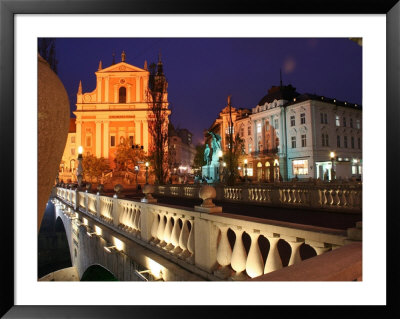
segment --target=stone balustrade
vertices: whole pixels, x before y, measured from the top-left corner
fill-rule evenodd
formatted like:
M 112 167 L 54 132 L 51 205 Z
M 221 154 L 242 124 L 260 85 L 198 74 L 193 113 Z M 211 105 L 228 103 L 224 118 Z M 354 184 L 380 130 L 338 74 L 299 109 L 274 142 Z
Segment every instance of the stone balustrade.
M 56 191 L 57 197 L 77 211 L 93 218 L 114 230 L 169 258 L 191 271 L 198 269 L 214 278 L 222 280 L 247 280 L 302 262 L 301 246 L 307 245 L 318 255 L 345 245 L 348 241 L 346 231 L 322 228 L 221 213 L 205 200 L 202 207 L 191 209 L 148 202 L 143 202 L 92 194 L 75 190 L 69 190 L 75 193 L 75 200 L 79 205 L 69 203 L 66 190 L 58 187 Z M 269 188 L 251 187 L 254 200 L 278 200 L 283 196 L 288 203 L 306 204 L 311 195 L 307 193 L 308 189 L 302 189 L 298 192 L 294 192 L 289 188 L 280 188 L 282 195 L 272 193 L 268 195 Z M 223 196 L 228 196 L 235 200 L 243 200 L 244 196 L 249 196 L 244 188 L 225 188 Z M 190 194 L 198 189 L 195 185 L 187 188 L 174 186 L 172 192 Z M 286 245 L 289 256 L 285 263 L 282 260 L 279 246 Z M 344 194 L 337 191 L 333 196 L 331 191 L 329 200 L 335 203 Z M 158 187 L 163 191 L 169 191 L 169 186 Z M 203 195 L 203 201 L 208 196 Z
M 329 210 L 347 212 L 361 213 L 362 209 L 362 187 L 361 183 L 350 182 L 344 183 L 327 183 L 321 182 L 317 183 L 305 182 L 281 182 L 272 184 L 251 184 L 236 186 L 215 185 L 217 195 L 216 200 L 222 201 L 250 203 L 261 205 L 297 208 L 305 208 Z M 169 185 L 155 186 L 155 194 L 177 197 L 190 198 L 198 198 L 198 194 L 201 184 L 194 185 Z

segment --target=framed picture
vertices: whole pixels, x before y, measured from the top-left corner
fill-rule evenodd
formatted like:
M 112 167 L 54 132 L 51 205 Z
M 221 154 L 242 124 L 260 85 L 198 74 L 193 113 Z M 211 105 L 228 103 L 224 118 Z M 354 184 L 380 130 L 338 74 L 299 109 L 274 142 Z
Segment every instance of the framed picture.
M 72 317 L 121 318 L 134 316 L 146 318 L 175 315 L 181 313 L 206 316 L 211 309 L 204 307 L 174 309 L 169 306 L 252 305 L 387 305 L 381 311 L 388 314 L 398 310 L 393 293 L 396 280 L 392 277 L 395 263 L 393 253 L 395 239 L 392 232 L 397 220 L 390 212 L 395 212 L 394 199 L 395 186 L 386 181 L 386 173 L 396 176 L 395 163 L 398 153 L 397 145 L 399 109 L 400 4 L 396 0 L 386 2 L 366 1 L 326 1 L 317 4 L 312 1 L 267 1 L 263 4 L 246 5 L 202 2 L 162 1 L 30 1 L 0 1 L 1 27 L 1 114 L 0 119 L 3 178 L 1 189 L 3 204 L 3 243 L 1 288 L 2 292 L 1 313 L 6 318 L 55 318 Z M 364 165 L 366 192 L 364 196 L 363 234 L 367 236 L 363 244 L 363 281 L 356 286 L 330 284 L 324 282 L 293 285 L 287 282 L 253 283 L 169 283 L 144 286 L 128 282 L 116 283 L 38 283 L 37 279 L 37 230 L 36 226 L 37 170 L 37 39 L 46 37 L 59 38 L 127 38 L 131 37 L 242 38 L 319 38 L 354 37 L 363 39 L 363 105 L 367 119 L 363 132 L 367 156 Z M 306 307 L 273 308 L 269 311 L 305 315 L 311 310 Z M 217 307 L 211 311 L 221 315 L 229 307 Z M 348 313 L 348 308 L 338 307 L 337 313 Z M 236 315 L 246 312 L 241 308 L 234 311 Z M 379 117 L 373 117 L 379 108 Z M 305 168 L 299 165 L 299 172 Z

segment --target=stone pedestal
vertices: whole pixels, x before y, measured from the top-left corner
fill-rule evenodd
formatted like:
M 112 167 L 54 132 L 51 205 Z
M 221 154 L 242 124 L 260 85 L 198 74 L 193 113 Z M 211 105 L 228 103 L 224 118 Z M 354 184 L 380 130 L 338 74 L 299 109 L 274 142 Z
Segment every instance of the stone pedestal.
M 211 163 L 210 165 L 206 165 L 202 167 L 202 177 L 206 179 L 207 181 L 207 183 L 214 183 L 219 181 L 219 164 Z

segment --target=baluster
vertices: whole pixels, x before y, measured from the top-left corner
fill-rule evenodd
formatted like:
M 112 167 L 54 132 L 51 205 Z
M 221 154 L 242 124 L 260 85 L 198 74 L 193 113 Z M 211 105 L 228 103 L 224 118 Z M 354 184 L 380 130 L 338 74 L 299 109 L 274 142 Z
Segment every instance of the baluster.
M 161 213 L 160 216 L 160 220 L 157 232 L 157 237 L 160 241 L 159 245 L 166 245 L 166 243 L 162 240 L 164 240 L 163 235 L 164 237 L 165 226 L 165 222 L 164 217 L 165 213 Z
M 183 250 L 179 248 L 179 237 L 181 230 L 179 224 L 179 220 L 178 216 L 175 215 L 172 217 L 174 221 L 174 225 L 172 231 L 171 239 L 171 243 L 174 247 L 174 249 L 173 253 L 176 254 L 181 252 Z
M 168 214 L 166 215 L 167 219 L 166 226 L 164 232 L 164 242 L 168 245 L 164 248 L 170 251 L 173 247 L 171 243 L 172 223 L 172 219 L 170 214 Z
M 157 243 L 159 241 L 158 239 L 158 235 L 159 219 L 158 220 L 159 215 L 155 210 L 153 213 L 154 217 L 152 225 L 151 232 L 152 237 L 151 242 L 153 242 Z
M 246 271 L 248 275 L 252 278 L 259 276 L 263 274 L 263 268 L 264 268 L 262 256 L 259 247 L 258 242 L 259 232 L 258 232 L 253 231 L 255 232 L 253 232 L 249 234 L 251 239 L 251 244 L 248 256 L 246 263 Z
M 338 195 L 338 191 L 337 189 L 333 189 L 332 192 L 333 196 L 332 194 L 333 199 L 332 203 L 334 206 L 338 206 L 340 203 L 339 197 Z
M 193 220 L 189 220 L 191 227 L 188 240 L 187 248 L 191 255 L 190 257 L 186 259 L 189 262 L 193 264 L 194 262 L 195 245 L 194 242 L 194 227 Z
M 300 246 L 304 243 L 302 242 L 288 241 L 288 242 L 291 247 L 291 254 L 288 266 L 290 266 L 301 261 L 300 250 Z
M 182 250 L 182 251 L 179 256 L 179 258 L 185 259 L 190 256 L 190 252 L 187 249 L 187 245 L 189 236 L 189 232 L 188 225 L 187 226 L 188 221 L 186 217 L 184 216 L 182 216 L 182 227 L 179 238 L 179 246 Z
M 309 242 L 309 244 L 315 251 L 317 255 L 317 256 L 322 254 L 330 250 L 332 249 L 329 247 L 324 247 L 324 244 L 323 243 L 315 244 L 310 244 Z M 322 244 L 322 248 L 321 246 Z
M 348 191 L 345 189 L 342 190 L 342 195 L 341 200 L 343 208 L 344 207 L 348 207 L 347 195 Z
M 245 280 L 246 276 L 243 272 L 246 268 L 246 262 L 247 256 L 243 243 L 242 236 L 244 231 L 241 227 L 237 227 L 237 229 L 232 230 L 235 232 L 236 238 L 232 254 L 231 261 L 231 266 L 232 268 L 236 273 L 234 277 L 235 280 Z
M 283 268 L 281 258 L 279 253 L 277 244 L 280 239 L 281 238 L 275 237 L 267 237 L 268 240 L 270 244 L 270 247 L 268 255 L 266 261 L 264 269 L 264 274 Z
M 220 241 L 217 250 L 217 261 L 221 267 L 221 268 L 214 272 L 215 275 L 222 278 L 226 278 L 230 276 L 231 275 L 231 271 L 229 268 L 230 262 L 231 264 L 232 250 L 227 236 L 227 232 L 229 228 L 229 227 L 225 225 L 218 225 L 219 229 L 220 229 L 221 233 Z

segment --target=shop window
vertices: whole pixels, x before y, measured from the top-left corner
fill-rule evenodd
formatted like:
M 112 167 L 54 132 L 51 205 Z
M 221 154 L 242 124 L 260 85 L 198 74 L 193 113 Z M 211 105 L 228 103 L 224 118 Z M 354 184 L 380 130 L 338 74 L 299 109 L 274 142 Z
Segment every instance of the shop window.
M 293 166 L 293 175 L 307 175 L 308 173 L 308 160 L 295 160 L 292 162 Z

